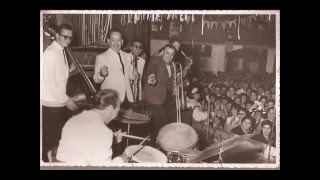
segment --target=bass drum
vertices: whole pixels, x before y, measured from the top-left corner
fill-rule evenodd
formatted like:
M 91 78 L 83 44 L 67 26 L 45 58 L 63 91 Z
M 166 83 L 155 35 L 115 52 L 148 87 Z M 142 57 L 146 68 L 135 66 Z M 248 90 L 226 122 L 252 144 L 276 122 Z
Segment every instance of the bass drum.
M 195 130 L 190 126 L 184 123 L 180 123 L 176 122 L 177 123 L 171 123 L 166 125 L 160 129 L 157 137 L 157 141 L 160 147 L 164 150 L 168 152 L 171 151 L 179 151 L 185 149 L 190 149 L 196 146 L 197 143 L 199 138 Z

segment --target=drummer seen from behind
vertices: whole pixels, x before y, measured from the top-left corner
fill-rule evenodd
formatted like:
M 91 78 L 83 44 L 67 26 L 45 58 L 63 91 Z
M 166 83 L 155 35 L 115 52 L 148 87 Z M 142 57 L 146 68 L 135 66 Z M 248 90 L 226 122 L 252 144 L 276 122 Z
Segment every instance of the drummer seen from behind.
M 95 104 L 93 108 L 89 110 L 86 110 L 70 119 L 63 128 L 60 143 L 58 147 L 56 159 L 60 161 L 75 164 L 96 165 L 98 164 L 112 162 L 111 158 L 113 153 L 111 147 L 113 142 L 118 143 L 122 141 L 122 136 L 120 136 L 121 130 L 113 133 L 107 126 L 118 114 L 120 107 L 120 101 L 118 93 L 112 89 L 105 89 L 96 93 L 95 98 Z

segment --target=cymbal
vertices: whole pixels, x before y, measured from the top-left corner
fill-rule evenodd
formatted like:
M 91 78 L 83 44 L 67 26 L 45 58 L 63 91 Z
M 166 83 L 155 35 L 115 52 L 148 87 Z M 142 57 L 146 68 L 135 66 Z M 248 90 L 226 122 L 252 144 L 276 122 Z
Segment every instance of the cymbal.
M 142 124 L 152 122 L 150 120 L 146 121 L 137 120 L 131 119 L 129 119 L 121 117 L 120 118 L 119 116 L 115 118 L 114 121 L 117 121 L 128 124 Z
M 150 121 L 150 118 L 147 116 L 143 114 L 135 112 L 131 110 L 128 110 L 120 109 L 118 115 L 118 117 L 120 117 L 132 120 L 141 121 Z
M 248 139 L 253 135 L 249 134 L 247 135 L 237 136 L 233 138 L 221 141 L 214 144 L 209 147 L 200 153 L 195 156 L 191 159 L 186 162 L 189 163 L 193 163 L 202 161 L 206 159 L 214 156 L 218 154 L 219 154 L 221 146 L 222 147 L 223 147 L 221 151 L 224 151 L 231 148 L 237 144 Z
M 267 163 L 266 158 L 263 151 L 267 145 L 263 143 L 249 139 L 246 140 L 240 143 L 238 143 L 233 147 L 221 153 L 221 159 L 222 159 L 224 163 Z

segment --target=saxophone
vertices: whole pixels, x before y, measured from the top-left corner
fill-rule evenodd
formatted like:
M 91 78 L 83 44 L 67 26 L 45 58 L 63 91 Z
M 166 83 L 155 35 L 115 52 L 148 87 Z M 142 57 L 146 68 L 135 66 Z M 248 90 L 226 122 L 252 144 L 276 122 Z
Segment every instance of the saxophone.
M 134 105 L 137 105 L 138 104 L 139 88 L 139 76 L 130 82 L 132 83 L 131 84 L 133 92 L 134 101 Z M 133 66 L 133 70 L 136 70 L 137 72 L 137 56 L 133 55 L 132 66 Z

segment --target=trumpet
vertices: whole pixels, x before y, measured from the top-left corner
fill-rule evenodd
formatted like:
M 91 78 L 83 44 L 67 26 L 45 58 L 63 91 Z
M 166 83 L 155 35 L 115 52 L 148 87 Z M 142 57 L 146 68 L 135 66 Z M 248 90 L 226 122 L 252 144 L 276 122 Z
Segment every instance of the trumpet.
M 180 123 L 181 123 L 181 109 L 185 109 L 186 104 L 185 103 L 185 97 L 183 83 L 182 71 L 182 67 L 181 63 L 173 63 L 173 72 L 174 70 L 173 78 L 174 94 L 176 103 L 177 117 L 177 122 Z M 179 71 L 178 73 L 176 72 Z

